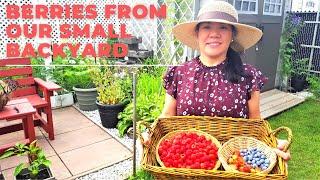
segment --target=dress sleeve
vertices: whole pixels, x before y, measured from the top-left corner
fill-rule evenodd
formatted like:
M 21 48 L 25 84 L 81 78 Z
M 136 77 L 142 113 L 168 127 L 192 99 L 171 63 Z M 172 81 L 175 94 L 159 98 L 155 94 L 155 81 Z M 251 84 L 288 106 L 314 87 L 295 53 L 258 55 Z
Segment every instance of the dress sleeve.
M 246 72 L 248 73 L 250 77 L 249 76 L 247 83 L 248 87 L 248 91 L 249 95 L 252 91 L 261 91 L 262 88 L 267 81 L 269 79 L 261 73 L 261 71 L 252 66 L 247 66 Z
M 176 99 L 177 95 L 177 89 L 178 75 L 176 71 L 177 71 L 177 66 L 169 68 L 169 69 L 166 73 L 163 78 L 163 86 L 166 90 L 166 93 L 170 95 Z

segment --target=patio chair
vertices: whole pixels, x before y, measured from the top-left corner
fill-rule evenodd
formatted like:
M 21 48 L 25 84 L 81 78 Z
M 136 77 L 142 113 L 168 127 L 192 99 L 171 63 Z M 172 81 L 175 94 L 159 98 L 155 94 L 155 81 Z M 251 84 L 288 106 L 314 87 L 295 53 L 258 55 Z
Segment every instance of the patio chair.
M 26 98 L 30 102 L 37 112 L 34 116 L 34 122 L 35 126 L 41 126 L 48 134 L 50 140 L 54 140 L 54 133 L 52 113 L 50 98 L 53 94 L 53 91 L 62 89 L 61 87 L 52 82 L 47 82 L 42 80 L 38 78 L 34 78 L 32 74 L 32 67 L 26 66 L 31 64 L 30 58 L 13 58 L 11 59 L 0 59 L 0 78 L 10 77 L 17 80 L 19 86 L 16 90 L 12 92 L 12 99 L 17 99 Z M 16 124 L 0 129 L 0 134 L 17 131 L 23 129 L 22 124 Z M 3 67 L 7 65 L 21 65 L 19 66 L 13 66 Z M 47 116 L 43 116 L 44 113 Z

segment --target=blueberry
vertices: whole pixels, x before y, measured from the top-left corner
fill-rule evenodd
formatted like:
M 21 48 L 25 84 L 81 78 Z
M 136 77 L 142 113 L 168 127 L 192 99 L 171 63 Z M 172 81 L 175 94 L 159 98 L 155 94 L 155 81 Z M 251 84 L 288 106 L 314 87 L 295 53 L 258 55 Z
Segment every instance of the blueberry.
M 252 168 L 256 168 L 257 166 L 258 165 L 254 164 L 253 163 Z
M 261 168 L 262 170 L 266 170 L 268 168 L 266 166 L 262 166 Z
M 253 160 L 252 161 L 253 164 L 257 162 L 256 161 L 255 159 Z
M 248 163 L 251 164 L 253 162 L 250 160 L 248 160 Z
M 271 162 L 267 159 L 266 159 L 263 161 L 267 164 L 269 164 Z
M 256 163 L 259 167 L 261 165 L 261 161 L 257 161 Z
M 248 157 L 250 161 L 253 159 L 252 155 L 249 155 Z
M 267 158 L 266 157 L 266 156 L 262 154 L 261 157 L 263 159 Z
M 247 162 L 248 161 L 248 157 L 246 156 L 244 156 L 244 160 Z

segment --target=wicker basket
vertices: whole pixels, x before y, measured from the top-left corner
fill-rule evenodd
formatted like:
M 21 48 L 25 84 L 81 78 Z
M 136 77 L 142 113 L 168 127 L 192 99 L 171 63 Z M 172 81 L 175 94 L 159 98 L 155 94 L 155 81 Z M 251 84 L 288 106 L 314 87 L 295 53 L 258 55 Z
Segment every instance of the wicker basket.
M 9 96 L 5 94 L 1 95 L 0 96 L 0 111 L 3 110 L 4 106 L 6 105 L 9 100 Z
M 282 158 L 278 157 L 276 165 L 269 174 L 234 172 L 226 171 L 221 167 L 217 170 L 190 169 L 180 168 L 171 168 L 161 167 L 158 163 L 156 158 L 157 150 L 156 146 L 162 137 L 173 131 L 180 130 L 187 130 L 193 128 L 203 131 L 215 137 L 222 144 L 228 141 L 228 140 L 237 136 L 244 136 L 256 138 L 271 147 L 276 147 L 276 135 L 281 131 L 287 131 L 289 144 L 283 149 L 287 150 L 291 142 L 292 134 L 289 128 L 282 127 L 272 131 L 267 121 L 259 119 L 242 119 L 213 117 L 193 116 L 177 116 L 173 117 L 156 119 L 155 125 L 150 131 L 151 135 L 150 140 L 151 141 L 150 145 L 145 147 L 141 167 L 153 174 L 156 179 L 233 179 L 287 179 L 288 172 L 286 168 L 284 160 Z
M 186 132 L 190 133 L 193 132 L 198 134 L 199 135 L 203 135 L 207 138 L 205 139 L 210 139 L 217 147 L 218 149 L 221 148 L 221 145 L 219 141 L 215 138 L 209 134 L 202 131 L 200 131 L 195 129 L 192 129 L 188 130 L 179 130 L 171 132 L 167 134 L 163 137 L 161 138 L 156 147 L 156 152 L 158 152 L 159 147 L 162 141 L 166 139 L 169 139 L 174 136 L 178 133 Z M 161 160 L 159 154 L 160 153 L 156 153 L 156 157 L 159 164 L 163 167 L 165 167 L 165 166 Z M 215 166 L 213 169 L 214 170 L 218 169 L 221 165 L 221 163 L 218 159 Z
M 222 148 L 219 149 L 218 153 L 219 159 L 222 163 L 223 167 L 226 171 L 238 171 L 232 167 L 228 164 L 228 159 L 232 156 L 235 151 L 236 150 L 252 148 L 257 148 L 263 152 L 266 156 L 270 163 L 269 167 L 265 170 L 258 173 L 263 173 L 267 174 L 272 170 L 275 165 L 277 160 L 277 156 L 273 149 L 268 146 L 264 143 L 251 137 L 240 136 L 231 139 L 224 144 L 223 144 Z

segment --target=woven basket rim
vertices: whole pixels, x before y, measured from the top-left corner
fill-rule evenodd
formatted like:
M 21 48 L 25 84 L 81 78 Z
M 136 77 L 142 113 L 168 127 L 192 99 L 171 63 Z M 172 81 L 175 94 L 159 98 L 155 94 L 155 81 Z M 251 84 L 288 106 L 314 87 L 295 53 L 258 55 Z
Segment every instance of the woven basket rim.
M 270 164 L 268 168 L 267 169 L 256 173 L 267 174 L 272 171 L 277 162 L 277 156 L 276 154 L 271 147 L 270 147 L 263 142 L 256 139 L 252 137 L 244 136 L 238 136 L 233 138 L 232 138 L 223 144 L 221 148 L 218 151 L 218 157 L 223 167 L 226 171 L 232 171 L 239 172 L 238 170 L 234 169 L 227 163 L 227 159 L 224 158 L 225 152 L 224 150 L 234 144 L 238 144 L 241 142 L 245 141 L 249 141 L 258 145 L 260 150 L 265 153 L 265 154 L 268 158 L 270 162 Z M 244 148 L 251 148 L 254 146 L 247 146 Z M 237 150 L 234 148 L 230 148 L 234 150 L 232 151 Z
M 170 132 L 161 138 L 157 144 L 156 149 L 156 157 L 157 161 L 163 168 L 167 168 L 163 163 L 160 158 L 159 155 L 158 151 L 160 144 L 164 139 L 169 138 L 173 136 L 178 133 L 186 132 L 190 133 L 194 132 L 198 134 L 203 135 L 207 138 L 208 138 L 217 146 L 218 150 L 222 147 L 220 142 L 213 136 L 203 131 L 192 128 L 193 129 L 185 130 L 177 130 Z M 210 170 L 217 170 L 221 165 L 221 163 L 218 157 L 216 163 L 216 164 L 214 168 Z M 183 169 L 194 170 L 194 169 L 183 168 L 179 168 L 179 169 Z M 218 153 L 217 154 L 218 156 Z

